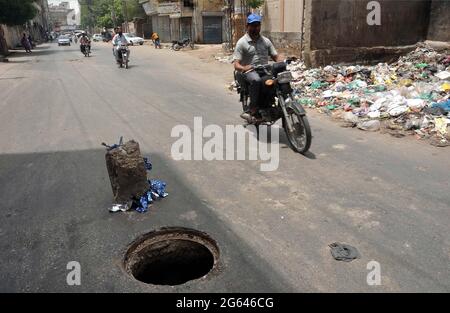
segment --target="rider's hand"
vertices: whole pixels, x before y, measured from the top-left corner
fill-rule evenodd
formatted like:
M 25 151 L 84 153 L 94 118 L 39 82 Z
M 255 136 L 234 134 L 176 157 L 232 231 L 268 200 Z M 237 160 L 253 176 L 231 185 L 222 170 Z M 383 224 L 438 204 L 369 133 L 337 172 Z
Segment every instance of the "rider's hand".
M 244 73 L 249 71 L 253 69 L 253 66 L 251 65 L 245 65 L 247 66 L 243 66 L 243 71 Z

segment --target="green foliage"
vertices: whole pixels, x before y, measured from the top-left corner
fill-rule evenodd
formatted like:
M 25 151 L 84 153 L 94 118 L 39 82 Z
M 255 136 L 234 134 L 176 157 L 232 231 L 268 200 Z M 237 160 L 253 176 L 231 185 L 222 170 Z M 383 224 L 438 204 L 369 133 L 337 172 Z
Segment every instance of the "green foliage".
M 37 15 L 37 10 L 33 4 L 33 0 L 0 0 L 0 24 L 4 24 L 12 26 L 17 25 L 23 25 L 29 20 L 33 19 Z
M 102 27 L 111 28 L 115 26 L 120 25 L 125 21 L 124 14 L 124 0 L 79 0 L 81 10 L 81 23 L 83 27 L 95 26 Z M 145 12 L 139 2 L 139 0 L 125 0 L 127 9 L 128 17 L 130 21 L 135 17 L 145 17 Z
M 247 2 L 250 7 L 255 9 L 260 7 L 264 4 L 264 0 L 247 0 Z

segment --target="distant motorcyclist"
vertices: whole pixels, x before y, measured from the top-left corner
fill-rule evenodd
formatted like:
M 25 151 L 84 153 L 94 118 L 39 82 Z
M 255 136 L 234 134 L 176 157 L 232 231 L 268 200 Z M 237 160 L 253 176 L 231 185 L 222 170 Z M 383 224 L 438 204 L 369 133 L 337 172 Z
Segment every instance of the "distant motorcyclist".
M 86 33 L 84 32 L 82 32 L 82 34 L 80 38 L 80 50 L 83 54 L 85 53 L 85 49 L 88 48 L 89 50 L 87 51 L 90 51 L 91 47 L 91 45 L 90 47 L 91 42 Z
M 120 49 L 121 45 L 125 45 L 128 46 L 129 44 L 127 40 L 123 34 L 122 29 L 121 27 L 118 27 L 117 33 L 112 40 L 112 43 L 114 47 L 114 54 L 117 63 L 120 63 L 121 55 Z

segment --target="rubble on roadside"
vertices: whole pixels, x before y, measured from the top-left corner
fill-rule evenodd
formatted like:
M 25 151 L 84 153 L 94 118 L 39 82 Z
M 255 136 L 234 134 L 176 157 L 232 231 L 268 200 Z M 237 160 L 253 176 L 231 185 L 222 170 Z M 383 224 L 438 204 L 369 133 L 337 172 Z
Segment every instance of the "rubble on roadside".
M 306 69 L 303 63 L 293 63 L 289 67 L 294 77 L 293 85 L 297 101 L 305 107 L 314 108 L 323 113 L 330 115 L 335 119 L 342 121 L 342 127 L 355 127 L 368 131 L 382 131 L 397 137 L 412 135 L 419 139 L 427 139 L 433 146 L 450 146 L 450 50 L 439 52 L 422 43 L 415 50 L 408 54 L 399 58 L 397 62 L 391 64 L 381 63 L 374 66 L 353 65 L 355 66 L 330 65 L 322 68 Z
M 225 54 L 226 53 L 221 53 L 214 56 L 215 60 L 220 62 L 223 63 L 231 64 L 233 61 L 233 55 Z
M 133 209 L 141 213 L 147 212 L 150 205 L 154 200 L 164 198 L 168 196 L 166 192 L 166 182 L 156 179 L 147 179 L 148 172 L 152 170 L 152 163 L 148 157 L 142 157 L 140 151 L 139 144 L 133 140 L 123 143 L 123 137 L 121 137 L 118 144 L 110 145 L 103 143 L 101 144 L 106 147 L 105 159 L 114 198 L 114 203 L 109 210 L 111 212 L 124 212 Z

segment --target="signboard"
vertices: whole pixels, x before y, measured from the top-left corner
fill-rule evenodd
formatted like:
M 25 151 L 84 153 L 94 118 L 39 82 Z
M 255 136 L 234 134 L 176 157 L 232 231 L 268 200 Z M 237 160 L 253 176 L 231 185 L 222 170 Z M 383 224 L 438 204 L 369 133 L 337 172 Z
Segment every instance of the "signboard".
M 66 26 L 61 26 L 59 27 L 61 31 L 62 30 L 75 30 L 77 29 L 77 25 L 64 25 Z
M 152 2 L 147 2 L 143 4 L 142 5 L 143 9 L 144 9 L 146 14 L 149 15 L 157 14 L 158 13 L 156 5 Z
M 166 2 L 164 3 L 159 3 L 158 8 L 158 13 L 161 14 L 167 14 L 167 15 L 179 13 L 181 14 L 181 3 L 179 2 Z

